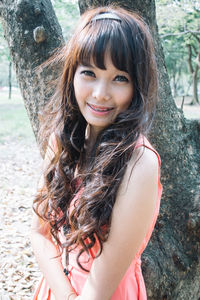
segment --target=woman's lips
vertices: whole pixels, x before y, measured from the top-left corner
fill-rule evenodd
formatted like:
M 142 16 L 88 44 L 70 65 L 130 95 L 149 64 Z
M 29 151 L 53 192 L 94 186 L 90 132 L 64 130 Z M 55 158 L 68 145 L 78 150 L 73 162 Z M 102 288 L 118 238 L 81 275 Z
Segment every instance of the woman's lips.
M 113 107 L 98 106 L 91 104 L 87 103 L 87 104 L 92 111 L 98 114 L 106 114 L 110 112 L 112 109 L 113 111 Z

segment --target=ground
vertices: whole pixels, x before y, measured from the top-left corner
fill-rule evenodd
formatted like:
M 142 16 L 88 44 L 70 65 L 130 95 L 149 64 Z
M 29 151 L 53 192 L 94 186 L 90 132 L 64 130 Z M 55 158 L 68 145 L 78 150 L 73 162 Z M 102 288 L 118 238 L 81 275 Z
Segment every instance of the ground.
M 185 96 L 183 100 L 183 97 L 178 97 L 174 100 L 176 100 L 176 104 L 178 108 L 181 108 L 181 106 L 184 99 L 183 111 L 186 118 L 191 119 L 196 119 L 200 121 L 200 104 L 198 105 L 190 105 L 191 101 L 191 97 L 187 96 Z
M 13 96 L 13 100 L 8 100 L 5 93 L 0 92 L 0 164 L 1 168 L 0 175 L 0 227 L 1 237 L 0 260 L 0 299 L 3 300 L 11 299 L 16 300 L 30 300 L 36 283 L 41 275 L 31 249 L 29 236 L 32 211 L 32 203 L 41 169 L 41 158 L 22 102 L 18 94 Z
M 22 300 L 31 299 L 32 292 L 40 274 L 31 249 L 29 237 L 32 209 L 31 209 L 33 198 L 36 188 L 36 183 L 39 175 L 38 170 L 40 163 L 40 157 L 35 143 L 31 144 L 26 144 L 22 141 L 12 140 L 8 140 L 4 143 L 0 144 L 0 163 L 1 167 L 0 180 L 0 201 L 1 221 L 0 225 L 1 237 L 0 262 L 1 273 L 0 284 L 0 294 L 10 296 L 4 299 Z
M 1 271 L 0 278 L 0 300 L 26 300 L 31 299 L 35 287 L 41 275 L 36 262 L 31 248 L 29 236 L 30 230 L 32 210 L 32 202 L 34 197 L 41 168 L 41 159 L 19 92 L 15 92 L 11 100 L 7 100 L 7 91 L 0 91 L 0 164 L 1 168 L 0 175 L 0 227 L 1 237 L 0 260 L 0 267 Z M 184 112 L 186 117 L 192 119 L 200 119 L 200 106 L 194 106 L 184 105 Z M 180 97 L 177 101 L 177 106 L 180 107 L 182 100 Z M 185 98 L 185 104 L 189 103 L 190 98 Z

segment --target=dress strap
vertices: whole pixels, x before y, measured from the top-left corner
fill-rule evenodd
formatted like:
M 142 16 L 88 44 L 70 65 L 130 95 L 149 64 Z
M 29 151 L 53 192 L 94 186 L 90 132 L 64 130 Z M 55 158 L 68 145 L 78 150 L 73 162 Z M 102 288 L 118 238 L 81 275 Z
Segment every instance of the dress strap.
M 140 135 L 139 137 L 136 145 L 135 148 L 136 149 L 143 146 L 153 151 L 156 155 L 158 159 L 159 165 L 160 168 L 161 164 L 161 159 L 158 153 L 151 144 L 148 140 L 144 135 Z

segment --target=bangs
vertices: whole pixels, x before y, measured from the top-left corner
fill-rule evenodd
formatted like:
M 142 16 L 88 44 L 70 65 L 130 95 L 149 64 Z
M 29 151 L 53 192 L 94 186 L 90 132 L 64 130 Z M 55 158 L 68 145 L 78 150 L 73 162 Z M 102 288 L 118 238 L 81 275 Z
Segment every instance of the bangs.
M 79 52 L 76 58 L 78 63 L 85 65 L 91 65 L 92 62 L 96 67 L 104 70 L 106 69 L 105 62 L 105 54 L 108 53 L 110 54 L 113 65 L 118 69 L 129 73 L 129 66 L 133 64 L 130 61 L 130 49 L 128 46 L 128 38 L 123 34 L 122 25 L 118 21 L 110 20 L 106 20 L 93 22 L 83 29 L 79 43 L 80 47 Z

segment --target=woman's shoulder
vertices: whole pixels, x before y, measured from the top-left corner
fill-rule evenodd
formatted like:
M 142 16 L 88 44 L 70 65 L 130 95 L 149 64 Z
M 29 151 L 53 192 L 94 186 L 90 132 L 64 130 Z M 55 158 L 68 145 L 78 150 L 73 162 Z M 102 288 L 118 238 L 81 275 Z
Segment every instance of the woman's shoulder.
M 140 135 L 136 143 L 135 150 L 135 151 L 138 155 L 141 154 L 141 156 L 144 152 L 144 156 L 143 159 L 149 159 L 151 163 L 152 160 L 153 161 L 158 162 L 159 168 L 161 164 L 161 161 L 160 156 L 158 152 L 155 148 L 151 143 L 147 137 L 141 134 Z
M 151 177 L 151 174 L 157 171 L 159 167 L 159 162 L 158 158 L 156 154 L 151 147 L 146 147 L 146 145 L 141 145 L 141 146 L 136 148 L 129 162 L 128 166 L 132 169 L 134 168 L 135 170 L 135 172 L 143 172 L 143 171 L 147 174 L 148 172 Z
M 161 162 L 160 157 L 158 153 L 145 136 L 140 136 L 137 142 L 136 146 L 128 163 L 126 168 L 125 175 L 122 181 L 122 186 L 126 188 L 127 187 L 132 187 L 134 191 L 136 185 L 140 190 L 147 189 L 152 189 L 159 190 L 159 195 L 161 195 L 162 189 L 162 185 L 160 181 L 161 173 Z

